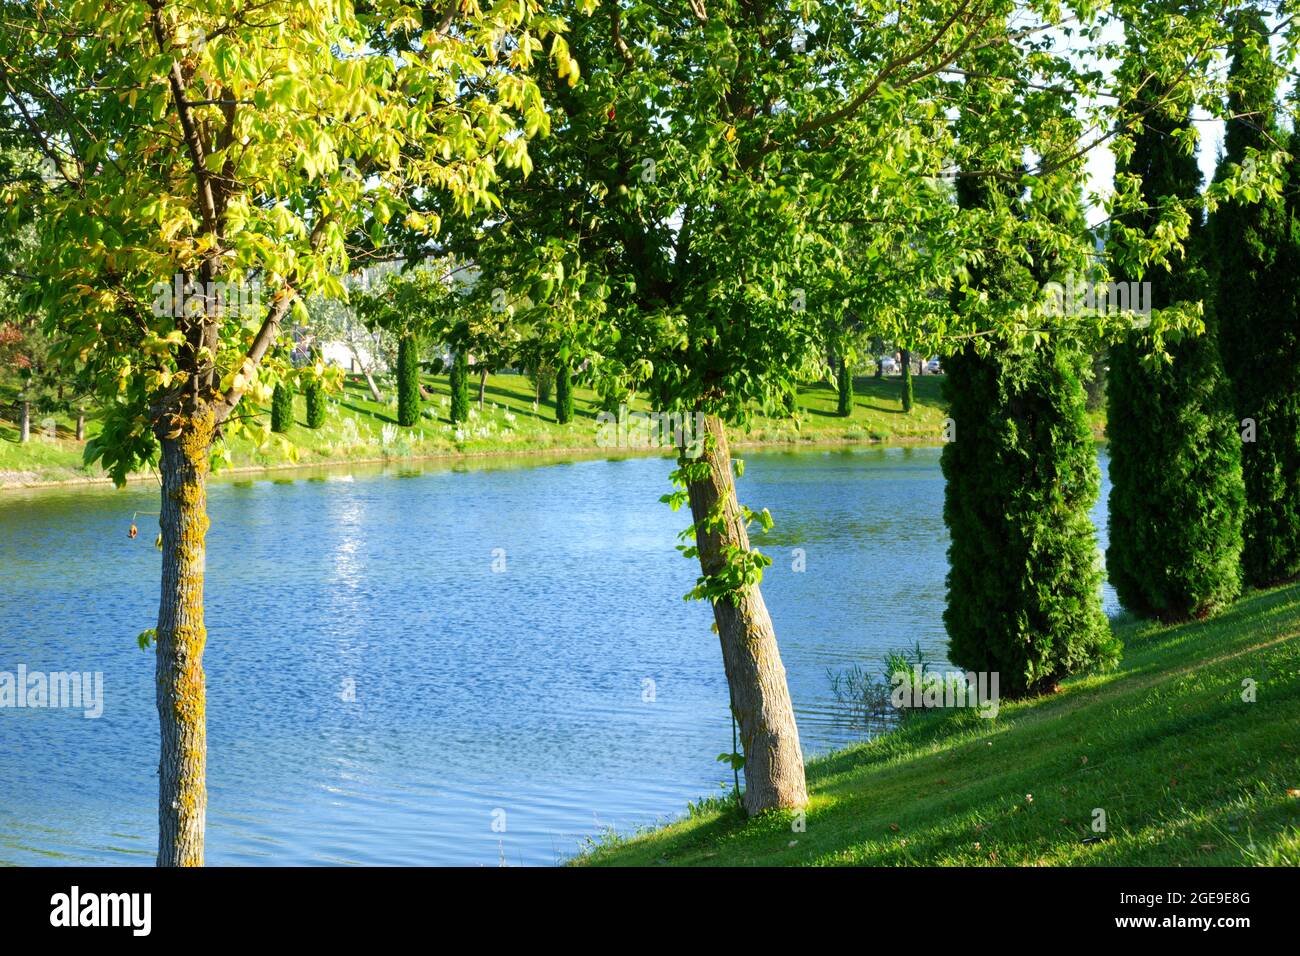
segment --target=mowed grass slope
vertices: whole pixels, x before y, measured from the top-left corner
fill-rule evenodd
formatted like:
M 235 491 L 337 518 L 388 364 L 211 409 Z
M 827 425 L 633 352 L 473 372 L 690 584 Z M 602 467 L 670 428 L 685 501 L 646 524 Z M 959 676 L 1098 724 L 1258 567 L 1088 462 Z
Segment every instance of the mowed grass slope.
M 482 410 L 477 405 L 478 378 L 473 378 L 471 421 L 456 426 L 448 422 L 449 386 L 445 376 L 425 377 L 424 417 L 412 428 L 397 427 L 396 394 L 391 380 L 380 383 L 384 402 L 374 402 L 362 379 L 350 376 L 343 391 L 330 396 L 327 423 L 319 430 L 306 429 L 304 397 L 296 396 L 296 423 L 283 437 L 277 436 L 259 444 L 242 438 L 229 443 L 229 465 L 246 468 L 464 454 L 514 454 L 551 451 L 600 451 L 596 418 L 599 408 L 596 395 L 586 388 L 576 389 L 576 421 L 564 426 L 556 424 L 553 399 L 534 408 L 534 386 L 524 375 L 489 375 Z M 910 413 L 902 412 L 899 376 L 881 378 L 861 377 L 857 381 L 853 416 L 845 418 L 836 415 L 837 393 L 828 383 L 814 383 L 800 388 L 797 417 L 757 419 L 749 431 L 732 430 L 734 445 L 901 442 L 937 442 L 942 439 L 944 418 L 940 376 L 914 377 L 914 407 Z M 33 440 L 20 445 L 11 394 L 0 394 L 0 485 L 103 477 L 99 468 L 82 468 L 83 445 L 75 441 L 71 418 L 56 416 L 56 437 L 50 440 L 39 426 L 45 416 L 33 415 Z M 641 399 L 632 404 L 632 411 L 649 411 L 649 405 Z M 91 437 L 99 430 L 91 414 L 86 433 Z M 269 423 L 269 409 L 259 409 L 260 420 Z
M 576 862 L 606 865 L 1291 865 L 1300 865 L 1300 584 L 1251 594 L 1214 620 L 1169 627 L 1130 622 L 1116 625 L 1127 649 L 1118 671 L 1069 680 L 1057 696 L 1002 707 L 996 719 L 980 719 L 972 711 L 932 712 L 908 719 L 899 731 L 809 763 L 810 802 L 803 832 L 794 832 L 790 813 L 776 813 L 749 822 L 712 800 L 688 819 L 629 839 L 614 838 Z M 1105 812 L 1105 833 L 1092 829 L 1097 809 Z M 1246 681 L 1254 682 L 1256 702 L 1241 699 Z

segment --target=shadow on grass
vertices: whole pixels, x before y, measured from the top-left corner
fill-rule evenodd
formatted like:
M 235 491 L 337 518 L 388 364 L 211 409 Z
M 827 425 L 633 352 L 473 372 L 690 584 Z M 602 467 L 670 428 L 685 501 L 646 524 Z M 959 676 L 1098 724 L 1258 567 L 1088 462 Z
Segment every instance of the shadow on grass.
M 1292 861 L 1300 844 L 1300 803 L 1288 795 L 1300 762 L 1286 726 L 1300 710 L 1300 683 L 1265 680 L 1270 671 L 1293 674 L 1300 649 L 1300 585 L 1250 594 L 1215 619 L 1168 627 L 1125 621 L 1116 628 L 1131 644 L 1118 672 L 1074 678 L 1057 695 L 1004 706 L 997 719 L 984 720 L 971 710 L 913 714 L 895 732 L 809 763 L 806 832 L 793 832 L 787 815 L 695 820 L 654 836 L 639 854 L 636 841 L 597 860 L 703 863 L 1031 864 L 1136 865 L 1276 863 Z M 1243 670 L 1261 679 L 1270 691 L 1254 706 L 1241 701 L 1238 683 Z M 1098 837 L 1092 829 L 1098 806 L 1111 815 L 1111 830 Z

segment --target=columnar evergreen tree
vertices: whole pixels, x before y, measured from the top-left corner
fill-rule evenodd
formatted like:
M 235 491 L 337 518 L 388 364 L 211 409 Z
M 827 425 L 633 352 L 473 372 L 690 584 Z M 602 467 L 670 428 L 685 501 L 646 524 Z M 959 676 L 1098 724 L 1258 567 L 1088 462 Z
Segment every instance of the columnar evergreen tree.
M 356 314 L 371 332 L 385 332 L 394 336 L 398 344 L 396 361 L 398 424 L 409 428 L 418 423 L 421 413 L 420 353 L 421 343 L 432 336 L 445 333 L 453 320 L 452 297 L 446 281 L 447 260 L 430 260 L 414 268 L 388 274 L 381 283 L 357 295 L 355 299 Z
M 466 350 L 461 346 L 455 350 L 450 371 L 450 401 L 449 420 L 454 423 L 462 423 L 468 421 L 470 408 L 470 392 L 468 362 Z
M 944 515 L 950 536 L 947 608 L 943 617 L 949 637 L 949 659 L 961 668 L 999 673 L 1001 695 L 1013 698 L 1051 691 L 1064 676 L 1115 662 L 1119 648 L 1101 608 L 1096 538 L 1089 512 L 1100 490 L 1096 453 L 1086 415 L 1081 356 L 1070 346 L 1049 344 L 1025 352 L 1010 346 L 982 356 L 970 345 L 945 359 L 944 391 L 956 438 L 944 446 L 941 461 L 946 481 Z
M 946 482 L 944 516 L 950 535 L 945 621 L 951 662 L 969 670 L 998 672 L 1001 693 L 1011 699 L 1051 691 L 1064 676 L 1115 662 L 1119 651 L 1101 607 L 1096 537 L 1089 513 L 1099 491 L 1099 471 L 1085 407 L 1084 360 L 1075 342 L 1049 335 L 1027 347 L 1016 341 L 970 342 L 945 359 L 944 392 L 956 433 L 942 451 L 941 463 Z M 986 298 L 997 303 L 1034 302 L 1039 285 L 1052 276 L 1053 258 L 1045 253 L 1029 261 L 993 260 L 972 271 L 969 294 L 956 300 L 958 311 L 975 311 Z M 957 199 L 963 209 L 1026 215 L 1017 175 L 998 178 L 966 177 L 958 180 Z M 1059 207 L 1040 214 L 1079 234 L 1086 232 L 1070 192 L 1065 191 Z M 982 113 L 1015 116 L 1017 106 L 986 87 Z M 990 151 L 982 159 L 982 167 L 1015 169 L 1016 155 Z M 980 59 L 983 70 L 1012 71 L 995 51 Z M 975 151 L 982 136 L 968 128 L 966 145 Z
M 911 364 L 911 351 L 904 349 L 900 352 L 901 362 L 901 404 L 903 412 L 910 412 L 914 404 L 914 394 Z
M 572 371 L 567 361 L 561 361 L 557 367 L 555 396 L 556 402 L 556 421 L 560 424 L 567 424 L 573 420 L 574 414 L 574 405 Z
M 1243 495 L 1240 442 L 1234 423 L 1212 312 L 1205 315 L 1205 332 L 1168 341 L 1168 360 L 1153 360 L 1149 331 L 1139 326 L 1111 348 L 1107 394 L 1110 467 L 1108 575 L 1123 606 L 1137 614 L 1172 621 L 1208 615 L 1239 594 Z M 1147 237 L 1157 229 L 1160 208 L 1179 204 L 1192 219 L 1184 249 L 1171 251 L 1166 266 L 1140 275 L 1149 284 L 1151 309 L 1196 311 L 1209 289 L 1201 259 L 1203 236 L 1198 201 L 1201 181 L 1186 104 L 1173 98 L 1167 88 L 1152 87 L 1141 128 L 1123 146 L 1117 159 L 1117 179 L 1122 189 L 1135 190 L 1139 208 L 1122 216 L 1110 242 L 1116 272 L 1123 277 L 1127 236 Z M 1143 50 L 1134 43 L 1134 57 L 1140 61 Z
M 1231 383 L 1236 424 L 1239 432 L 1246 501 L 1242 561 L 1247 583 L 1260 587 L 1290 579 L 1300 573 L 1300 315 L 1297 310 L 1300 293 L 1297 246 L 1300 240 L 1294 206 L 1273 190 L 1241 190 L 1221 201 L 1211 220 L 1217 314 L 1223 363 Z M 1215 180 L 1225 178 L 1242 166 L 1267 171 L 1285 143 L 1277 125 L 1274 103 L 1280 72 L 1270 57 L 1267 29 L 1258 11 L 1251 9 L 1236 17 L 1229 77 L 1229 105 L 1224 154 Z M 1287 186 L 1294 198 L 1295 182 Z
M 313 376 L 306 381 L 304 388 L 306 412 L 306 426 L 313 430 L 321 428 L 325 424 L 327 413 L 327 401 L 324 386 L 318 377 Z M 317 352 L 312 353 L 313 364 L 321 364 L 321 355 Z
M 852 372 L 848 359 L 842 351 L 838 357 L 837 368 L 837 376 L 838 398 L 837 414 L 842 417 L 850 417 L 853 411 L 854 395 L 854 386 Z
M 292 385 L 287 381 L 281 381 L 275 385 L 272 396 L 271 413 L 271 430 L 275 433 L 286 433 L 294 422 L 294 404 L 295 394 Z
M 420 386 L 419 344 L 414 335 L 404 335 L 399 339 L 397 369 L 398 415 L 398 424 L 404 427 L 411 427 L 418 423 L 421 411 Z

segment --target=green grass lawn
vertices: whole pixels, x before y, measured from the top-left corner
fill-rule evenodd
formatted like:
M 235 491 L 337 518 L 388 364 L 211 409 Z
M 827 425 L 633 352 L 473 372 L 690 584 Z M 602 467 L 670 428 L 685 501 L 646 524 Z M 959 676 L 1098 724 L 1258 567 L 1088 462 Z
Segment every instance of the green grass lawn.
M 296 398 L 296 426 L 260 445 L 244 439 L 232 441 L 228 450 L 232 467 L 251 468 L 461 454 L 513 454 L 564 450 L 597 452 L 596 396 L 587 389 L 576 389 L 576 420 L 565 427 L 555 423 L 553 401 L 533 408 L 533 387 L 525 376 L 504 374 L 489 376 L 483 409 L 473 404 L 471 421 L 455 427 L 448 421 L 449 387 L 444 376 L 424 380 L 429 396 L 422 421 L 411 429 L 396 426 L 396 393 L 391 381 L 380 383 L 386 402 L 375 403 L 361 379 L 350 376 L 342 393 L 330 396 L 330 415 L 320 430 L 306 429 L 303 396 Z M 828 383 L 816 383 L 800 388 L 798 416 L 784 419 L 758 418 L 748 432 L 732 431 L 734 445 L 788 443 L 940 442 L 944 416 L 940 376 L 914 377 L 914 408 L 909 414 L 901 410 L 899 376 L 879 380 L 867 376 L 856 380 L 854 414 L 846 419 L 836 415 L 837 393 Z M 34 416 L 32 441 L 19 444 L 17 423 L 9 412 L 14 394 L 0 394 L 0 486 L 103 477 L 99 468 L 82 468 L 83 445 L 74 440 L 72 420 L 56 418 L 57 437 L 49 439 L 38 426 L 42 416 Z M 259 419 L 269 423 L 269 409 L 259 409 Z M 98 428 L 92 417 L 87 432 L 92 438 Z M 648 411 L 646 403 L 638 400 L 632 410 Z M 471 393 L 477 397 L 477 379 Z
M 683 821 L 629 838 L 610 837 L 577 862 L 608 865 L 1271 865 L 1300 866 L 1300 585 L 1250 595 L 1214 620 L 1170 627 L 1130 622 L 1116 624 L 1127 650 L 1118 671 L 1069 680 L 1057 696 L 1002 707 L 996 719 L 981 719 L 970 711 L 935 711 L 908 718 L 898 731 L 809 763 L 810 802 L 803 832 L 794 832 L 790 813 L 773 813 L 747 822 L 724 800 L 706 800 Z M 1256 681 L 1257 702 L 1242 702 L 1243 680 Z M 1106 833 L 1093 832 L 1094 810 L 1106 811 Z

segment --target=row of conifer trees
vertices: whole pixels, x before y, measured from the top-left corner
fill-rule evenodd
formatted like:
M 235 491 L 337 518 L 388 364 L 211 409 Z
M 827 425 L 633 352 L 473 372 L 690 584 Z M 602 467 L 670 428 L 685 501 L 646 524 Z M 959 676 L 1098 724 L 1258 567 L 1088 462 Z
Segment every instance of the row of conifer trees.
M 1203 308 L 1204 333 L 1166 340 L 1167 361 L 1153 357 L 1148 331 L 1137 327 L 1110 350 L 1107 387 L 1110 493 L 1106 571 L 1124 608 L 1140 616 L 1172 621 L 1206 617 L 1231 603 L 1246 588 L 1287 582 L 1300 571 L 1300 161 L 1287 168 L 1282 194 L 1224 200 L 1205 218 L 1200 205 L 1202 178 L 1195 155 L 1183 146 L 1192 117 L 1165 91 L 1151 90 L 1131 152 L 1117 161 L 1117 173 L 1140 176 L 1144 211 L 1124 215 L 1124 226 L 1150 233 L 1167 204 L 1179 203 L 1191 216 L 1190 237 L 1164 268 L 1147 273 L 1153 310 Z M 1095 534 L 1088 514 L 1098 495 L 1099 473 L 1085 411 L 1086 356 L 1070 346 L 978 353 L 972 346 L 946 359 L 945 391 L 957 439 L 944 447 L 945 517 L 951 536 L 946 622 L 952 662 L 966 669 L 999 671 L 1003 693 L 1011 698 L 1051 690 L 1063 676 L 1113 661 L 1120 651 L 1101 610 Z M 1300 134 L 1283 135 L 1274 102 L 1282 73 L 1269 55 L 1268 32 L 1260 14 L 1247 11 L 1236 21 L 1229 78 L 1231 115 L 1217 177 L 1281 145 L 1300 157 Z M 976 278 L 992 296 L 1044 278 L 1023 267 L 998 263 Z M 958 182 L 962 205 L 1022 201 L 972 179 Z M 1124 261 L 1119 238 L 1106 251 L 1113 261 Z

